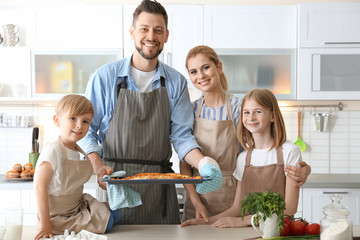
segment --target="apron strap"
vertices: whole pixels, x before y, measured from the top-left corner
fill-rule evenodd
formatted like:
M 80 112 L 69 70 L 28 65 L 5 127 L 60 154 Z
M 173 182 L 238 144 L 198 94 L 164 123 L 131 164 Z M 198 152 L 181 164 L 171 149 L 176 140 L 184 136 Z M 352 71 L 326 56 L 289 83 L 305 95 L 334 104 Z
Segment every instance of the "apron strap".
M 252 150 L 250 150 L 247 152 L 246 159 L 246 165 L 244 166 L 249 167 L 250 165 L 250 163 Z
M 120 89 L 125 89 L 127 88 L 127 84 L 126 79 L 127 81 L 127 76 L 124 76 L 124 77 L 117 86 L 117 96 L 119 96 Z M 120 78 L 119 76 L 118 78 Z
M 280 146 L 276 149 L 277 159 L 278 164 L 276 165 L 282 165 L 282 166 L 284 165 L 283 156 L 282 149 L 282 145 Z
M 231 103 L 230 100 L 230 94 L 228 93 L 226 93 L 225 98 L 225 100 L 227 107 L 228 118 L 229 120 L 233 120 L 232 109 Z

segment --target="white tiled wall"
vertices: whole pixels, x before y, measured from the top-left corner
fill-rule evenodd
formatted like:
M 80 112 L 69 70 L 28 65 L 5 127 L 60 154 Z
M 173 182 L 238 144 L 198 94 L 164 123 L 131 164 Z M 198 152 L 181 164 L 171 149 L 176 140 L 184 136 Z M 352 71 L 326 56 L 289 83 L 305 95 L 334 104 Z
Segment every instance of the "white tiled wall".
M 312 115 L 310 111 L 302 111 L 301 137 L 307 145 L 306 151 L 302 152 L 303 160 L 310 164 L 312 168 L 312 173 L 360 173 L 360 111 L 338 111 L 330 115 L 327 132 L 316 132 L 314 126 Z M 13 164 L 18 163 L 23 164 L 28 161 L 28 154 L 31 150 L 31 144 L 32 128 L 0 128 L 0 173 L 2 174 L 9 170 Z M 40 125 L 40 151 L 42 146 L 56 138 L 58 134 L 57 130 L 52 121 L 53 111 L 53 107 L 31 109 L 34 115 L 36 124 Z M 297 138 L 297 112 L 296 111 L 284 111 L 283 114 L 286 126 L 288 139 L 294 142 Z M 178 172 L 178 163 L 176 160 L 176 153 L 173 157 L 174 165 L 174 170 Z M 21 109 L 16 112 L 26 113 L 29 109 Z M 11 111 L 4 109 L 0 109 L 0 112 Z
M 330 115 L 328 125 L 328 132 L 319 132 L 315 131 L 315 126 L 313 120 L 312 113 L 309 111 L 302 111 L 301 138 L 307 144 L 307 148 L 302 154 L 303 160 L 310 164 L 312 168 L 312 173 L 329 173 L 333 174 L 340 173 L 360 173 L 360 111 L 338 111 Z M 297 139 L 297 112 L 283 112 L 284 119 L 286 124 L 288 139 L 294 141 Z

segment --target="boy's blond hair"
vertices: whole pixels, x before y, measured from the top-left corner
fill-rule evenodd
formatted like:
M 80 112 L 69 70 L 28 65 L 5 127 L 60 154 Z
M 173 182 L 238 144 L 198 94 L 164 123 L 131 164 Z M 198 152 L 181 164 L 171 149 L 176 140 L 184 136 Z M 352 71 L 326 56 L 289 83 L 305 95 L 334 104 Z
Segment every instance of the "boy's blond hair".
M 256 101 L 260 105 L 273 113 L 274 122 L 271 123 L 271 135 L 273 138 L 274 142 L 270 149 L 277 148 L 283 144 L 286 140 L 286 131 L 284 121 L 276 98 L 272 92 L 266 89 L 253 89 L 247 93 L 243 99 L 241 107 L 241 114 L 239 123 L 238 128 L 238 139 L 241 144 L 245 150 L 251 150 L 255 147 L 255 143 L 252 134 L 244 125 L 242 121 L 243 117 L 243 111 L 244 105 L 247 100 L 252 99 Z
M 90 113 L 93 117 L 94 115 L 94 109 L 92 104 L 90 100 L 89 100 L 85 97 L 81 95 L 71 94 L 70 94 L 61 98 L 58 102 L 56 106 L 55 111 L 56 115 L 60 116 L 62 114 L 67 111 L 71 111 L 69 113 L 70 116 L 76 116 L 85 114 Z

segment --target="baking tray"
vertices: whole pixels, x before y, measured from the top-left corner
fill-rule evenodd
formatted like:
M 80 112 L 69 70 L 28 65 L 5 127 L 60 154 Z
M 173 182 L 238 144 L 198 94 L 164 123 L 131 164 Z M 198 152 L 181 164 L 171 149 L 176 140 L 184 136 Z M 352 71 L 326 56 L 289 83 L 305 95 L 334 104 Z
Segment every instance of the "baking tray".
M 208 181 L 212 179 L 211 177 L 204 177 L 200 179 L 151 179 L 131 180 L 124 180 L 118 179 L 120 180 L 104 179 L 99 179 L 100 182 L 106 182 L 110 184 L 188 184 L 203 183 L 204 181 Z

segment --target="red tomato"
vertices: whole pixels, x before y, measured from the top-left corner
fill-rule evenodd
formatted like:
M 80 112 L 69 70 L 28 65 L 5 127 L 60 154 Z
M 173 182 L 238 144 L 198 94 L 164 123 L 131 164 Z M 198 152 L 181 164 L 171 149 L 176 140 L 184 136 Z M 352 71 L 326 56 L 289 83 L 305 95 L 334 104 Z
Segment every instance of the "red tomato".
M 290 226 L 291 233 L 296 236 L 304 235 L 305 231 L 305 225 L 301 220 L 297 220 L 293 222 L 292 222 Z
M 284 223 L 288 224 L 290 227 L 290 225 L 292 221 L 288 218 L 284 218 Z
M 280 236 L 289 236 L 290 234 L 290 226 L 286 223 L 285 222 L 282 230 L 280 234 Z
M 316 235 L 320 234 L 320 225 L 316 223 L 312 223 L 312 224 L 307 225 L 305 229 L 306 234 L 309 235 Z

